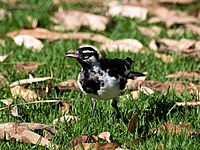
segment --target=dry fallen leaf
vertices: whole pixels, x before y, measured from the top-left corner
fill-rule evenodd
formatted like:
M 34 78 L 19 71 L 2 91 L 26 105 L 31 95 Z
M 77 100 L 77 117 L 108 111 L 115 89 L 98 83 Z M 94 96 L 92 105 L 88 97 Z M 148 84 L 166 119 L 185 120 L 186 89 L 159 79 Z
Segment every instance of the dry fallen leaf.
M 62 115 L 66 114 L 64 113 L 69 113 L 71 110 L 71 105 L 69 103 L 63 102 L 61 104 L 60 110 L 61 108 Z
M 138 40 L 134 39 L 122 39 L 120 40 L 110 41 L 103 44 L 102 45 L 100 49 L 107 50 L 111 52 L 116 51 L 121 51 L 125 52 L 129 51 L 135 53 L 139 52 L 142 48 L 143 46 Z
M 154 93 L 154 91 L 148 87 L 144 86 L 140 86 L 142 87 L 139 87 L 139 91 L 147 95 L 150 95 Z
M 200 71 L 181 71 L 179 72 L 167 75 L 166 78 L 186 78 L 190 80 L 200 80 Z
M 31 131 L 29 130 L 47 129 L 47 130 L 53 132 L 51 133 L 55 133 L 58 131 L 54 129 L 49 127 L 48 125 L 36 123 L 20 123 L 10 122 L 8 123 L 0 124 L 0 139 L 5 140 L 10 140 L 14 139 L 17 141 L 27 143 L 29 142 L 33 144 L 38 144 L 42 146 L 51 147 L 58 147 L 52 143 L 38 134 Z
M 6 60 L 9 56 L 13 54 L 13 52 L 9 52 L 11 53 L 1 56 L 0 54 L 0 63 Z
M 18 35 L 13 38 L 13 39 L 16 44 L 20 46 L 24 45 L 26 48 L 31 49 L 34 51 L 38 52 L 42 50 L 44 46 L 41 41 L 30 35 Z
M 62 82 L 58 83 L 56 87 L 60 90 L 62 91 L 67 90 L 75 90 L 73 89 L 78 90 L 79 90 L 79 87 L 76 80 L 69 80 Z
M 24 71 L 22 72 L 32 73 L 36 70 L 38 66 L 45 64 L 46 63 L 38 62 L 18 62 L 13 64 L 15 65 L 15 66 L 18 71 Z
M 131 91 L 131 95 L 133 99 L 133 100 L 137 100 L 139 97 L 140 91 L 138 90 L 133 90 L 135 91 Z
M 13 102 L 13 99 L 9 98 L 8 99 L 4 99 L 0 100 L 0 102 L 4 103 L 6 106 L 10 106 Z
M 70 122 L 76 122 L 80 120 L 78 117 L 70 115 L 66 115 L 66 113 L 63 117 L 62 115 L 61 117 L 54 120 L 53 119 L 53 123 L 54 127 L 57 123 L 61 122 L 60 123 L 68 122 L 72 123 Z
M 159 0 L 159 2 L 165 3 L 169 3 L 180 4 L 189 4 L 196 1 L 197 0 Z
M 164 54 L 161 54 L 156 52 L 155 54 L 154 52 L 155 57 L 160 59 L 165 63 L 171 63 L 175 60 L 174 59 L 171 55 Z
M 41 28 L 37 28 L 35 29 L 23 29 L 19 31 L 16 31 L 10 32 L 6 35 L 11 38 L 12 38 L 18 35 L 29 35 L 34 37 L 38 39 L 45 39 L 53 41 L 54 40 L 62 39 L 69 40 L 67 39 L 84 40 L 89 40 L 98 42 L 103 43 L 110 41 L 112 41 L 112 40 L 102 35 L 98 34 L 82 32 L 73 33 L 75 32 L 69 33 L 53 32 L 46 29 Z
M 124 5 L 114 5 L 110 7 L 108 11 L 108 14 L 111 16 L 121 16 L 131 18 L 139 18 L 143 20 L 145 20 L 147 16 L 148 10 L 145 8 L 136 6 Z
M 168 26 L 172 26 L 174 24 L 185 24 L 194 23 L 198 23 L 198 19 L 192 16 L 189 16 L 187 13 L 179 11 L 171 10 L 170 10 L 165 7 L 154 7 L 151 9 L 151 13 L 156 16 L 156 17 L 160 19 L 159 20 L 163 22 Z
M 149 45 L 148 45 L 151 50 L 156 51 L 158 50 L 158 47 L 156 43 L 155 39 L 152 39 L 149 43 Z
M 109 143 L 105 142 L 107 143 L 85 143 L 79 144 L 73 148 L 76 150 L 80 150 L 84 149 L 87 150 L 91 149 L 98 150 L 116 150 L 114 149 L 118 147 L 118 144 L 114 143 Z
M 6 78 L 2 75 L 0 73 L 0 84 L 9 84 L 9 83 Z
M 78 10 L 69 10 L 67 11 L 59 11 L 55 12 L 54 16 L 54 20 L 58 23 L 59 23 L 63 24 L 66 28 L 68 30 L 76 30 L 80 28 L 82 26 L 86 26 L 90 28 L 91 30 L 104 31 L 108 22 L 108 18 L 106 17 L 93 14 L 85 12 Z
M 78 145 L 79 144 L 86 143 L 91 142 L 89 141 L 96 142 L 98 140 L 98 136 L 91 136 L 83 135 L 81 136 L 73 139 L 67 144 L 71 147 L 74 147 Z
M 151 131 L 153 134 L 155 130 L 157 130 L 156 134 L 157 133 L 159 136 L 161 132 L 163 130 L 165 130 L 170 133 L 174 133 L 178 134 L 182 133 L 191 134 L 200 134 L 200 132 L 198 132 L 194 130 L 189 128 L 187 124 L 178 125 L 174 124 L 164 123 L 166 124 L 163 124 L 156 129 L 155 129 L 151 129 Z
M 18 97 L 24 99 L 26 101 L 30 102 L 36 100 L 38 97 L 36 93 L 28 89 L 23 88 L 25 87 L 20 86 L 16 86 L 10 89 L 10 90 L 13 97 Z
M 32 83 L 44 81 L 52 79 L 52 77 L 42 77 L 34 78 L 31 76 L 29 76 L 29 79 L 24 79 L 16 81 L 10 84 L 10 87 L 21 85 L 28 84 L 32 84 Z
M 16 117 L 21 117 L 18 113 L 18 106 L 14 106 L 12 110 L 11 109 L 11 114 Z
M 145 27 L 139 26 L 138 29 L 141 33 L 145 35 L 153 38 L 154 37 L 155 37 L 160 34 L 161 30 L 161 28 L 157 26 Z
M 194 34 L 200 36 L 200 27 L 196 25 L 190 24 L 186 24 L 186 29 L 190 31 Z
M 179 106 L 199 106 L 200 104 L 199 100 L 198 102 L 176 102 L 176 105 Z
M 111 142 L 110 137 L 110 135 L 111 137 L 110 132 L 102 132 L 97 136 L 101 139 L 105 139 L 107 142 Z
M 183 93 L 185 91 L 192 92 L 196 92 L 200 91 L 200 86 L 189 82 L 178 81 L 166 82 L 163 83 L 158 81 L 150 80 L 133 80 L 129 79 L 126 85 L 126 89 L 133 90 L 137 90 L 142 86 L 143 86 L 147 87 L 151 89 L 155 92 L 161 92 L 174 91 L 178 93 Z
M 136 130 L 138 121 L 138 117 L 135 115 L 133 115 L 128 124 L 128 129 L 130 132 L 134 132 Z
M 26 16 L 26 18 L 29 24 L 31 24 L 32 29 L 33 28 L 36 28 L 38 24 L 38 20 L 34 18 L 31 16 Z

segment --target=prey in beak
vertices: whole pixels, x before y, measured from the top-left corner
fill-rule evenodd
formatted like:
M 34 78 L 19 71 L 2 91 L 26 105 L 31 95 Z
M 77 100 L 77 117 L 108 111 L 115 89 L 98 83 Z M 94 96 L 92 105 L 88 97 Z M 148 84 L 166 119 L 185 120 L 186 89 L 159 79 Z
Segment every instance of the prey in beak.
M 68 57 L 75 58 L 79 58 L 79 56 L 77 52 L 75 51 L 69 50 L 71 51 L 69 51 L 65 54 L 67 58 Z

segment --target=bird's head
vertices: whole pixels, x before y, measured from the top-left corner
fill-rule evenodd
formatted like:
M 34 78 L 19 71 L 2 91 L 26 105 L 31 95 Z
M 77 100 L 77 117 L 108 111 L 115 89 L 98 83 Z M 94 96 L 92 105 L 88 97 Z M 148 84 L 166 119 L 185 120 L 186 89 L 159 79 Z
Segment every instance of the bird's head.
M 94 48 L 90 47 L 82 47 L 80 48 L 79 48 L 75 51 L 68 51 L 66 54 L 67 57 L 69 57 L 77 59 L 80 64 L 84 67 L 85 66 L 87 67 L 88 65 L 88 67 L 92 65 L 93 65 L 98 62 L 99 58 L 99 54 Z

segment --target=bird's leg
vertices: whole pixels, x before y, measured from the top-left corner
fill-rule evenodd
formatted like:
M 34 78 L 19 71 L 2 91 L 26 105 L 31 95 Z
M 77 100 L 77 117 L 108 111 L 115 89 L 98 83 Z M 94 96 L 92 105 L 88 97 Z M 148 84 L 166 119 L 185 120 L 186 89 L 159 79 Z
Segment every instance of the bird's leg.
M 121 120 L 122 121 L 123 121 L 123 117 L 119 111 L 117 104 L 118 102 L 118 98 L 114 98 L 112 101 L 112 107 L 115 108 L 116 112 L 117 110 L 117 118 Z
M 96 99 L 92 98 L 92 117 L 94 114 L 94 112 L 96 108 L 96 101 L 97 103 Z

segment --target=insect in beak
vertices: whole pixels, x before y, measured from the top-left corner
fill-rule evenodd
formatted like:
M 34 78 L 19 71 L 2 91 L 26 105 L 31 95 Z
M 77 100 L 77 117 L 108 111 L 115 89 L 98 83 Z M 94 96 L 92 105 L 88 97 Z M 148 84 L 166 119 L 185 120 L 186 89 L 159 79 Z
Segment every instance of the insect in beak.
M 77 52 L 73 51 L 69 50 L 71 51 L 68 51 L 65 55 L 68 57 L 74 58 L 78 58 L 79 57 Z

